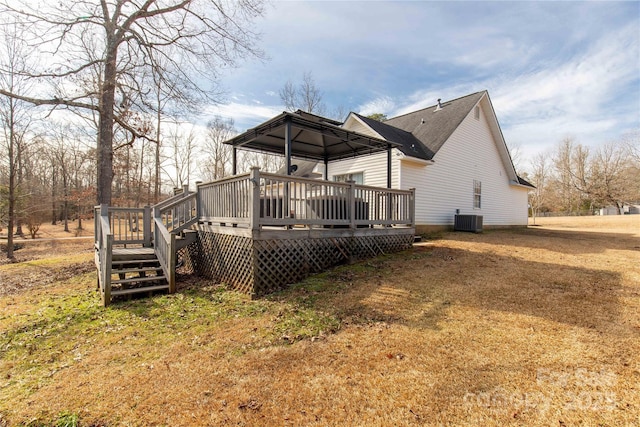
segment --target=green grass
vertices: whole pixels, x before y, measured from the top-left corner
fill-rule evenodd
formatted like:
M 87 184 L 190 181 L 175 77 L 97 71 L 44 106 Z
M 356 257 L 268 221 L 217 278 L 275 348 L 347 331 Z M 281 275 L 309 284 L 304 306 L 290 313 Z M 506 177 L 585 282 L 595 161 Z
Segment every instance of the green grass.
M 314 307 L 312 301 L 296 298 L 283 292 L 276 298 L 250 300 L 244 295 L 204 281 L 178 293 L 114 303 L 107 308 L 102 307 L 99 296 L 93 289 L 95 276 L 91 273 L 74 277 L 65 282 L 73 283 L 73 289 L 57 295 L 42 294 L 37 298 L 30 297 L 32 307 L 18 315 L 0 315 L 0 413 L 11 410 L 1 403 L 19 399 L 26 399 L 41 387 L 49 383 L 57 372 L 80 362 L 91 353 L 107 349 L 115 352 L 113 363 L 133 363 L 127 358 L 130 353 L 140 354 L 135 363 L 152 361 L 167 347 L 181 343 L 185 345 L 207 345 L 232 355 L 242 354 L 251 349 L 280 345 L 289 345 L 297 341 L 313 338 L 338 330 L 340 326 L 339 318 Z M 240 334 L 238 340 L 231 345 L 225 343 L 224 348 L 213 338 L 204 342 L 201 338 L 234 327 L 244 330 L 252 329 L 253 334 Z M 48 425 L 64 426 L 77 425 L 77 415 L 67 413 Z M 313 278 L 310 286 L 319 292 L 326 285 L 330 290 L 333 285 L 325 279 Z M 119 347 L 126 347 L 122 355 L 117 354 Z
M 67 411 L 63 411 L 53 420 L 49 421 L 38 418 L 33 419 L 24 422 L 19 425 L 22 427 L 77 427 L 81 424 L 79 422 L 80 420 L 78 414 Z M 0 418 L 0 422 L 3 420 Z

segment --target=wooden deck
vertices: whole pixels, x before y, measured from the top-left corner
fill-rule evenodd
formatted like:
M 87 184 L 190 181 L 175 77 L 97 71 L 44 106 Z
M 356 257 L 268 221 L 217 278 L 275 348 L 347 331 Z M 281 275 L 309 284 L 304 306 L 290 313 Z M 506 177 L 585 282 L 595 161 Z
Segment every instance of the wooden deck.
M 405 249 L 412 245 L 414 238 L 415 191 L 382 188 L 265 173 L 254 167 L 250 173 L 199 185 L 195 194 L 187 190 L 151 208 L 119 208 L 104 206 L 96 207 L 96 264 L 99 274 L 99 286 L 106 306 L 113 295 L 160 289 L 154 281 L 167 280 L 169 292 L 175 292 L 175 273 L 178 255 L 197 273 L 228 284 L 235 289 L 255 297 L 278 290 L 337 264 Z M 147 270 L 161 270 L 163 274 L 154 279 L 146 276 Z M 137 269 L 133 275 L 126 269 L 135 264 Z M 148 266 L 142 265 L 153 259 L 157 264 Z M 117 285 L 111 293 L 111 283 Z

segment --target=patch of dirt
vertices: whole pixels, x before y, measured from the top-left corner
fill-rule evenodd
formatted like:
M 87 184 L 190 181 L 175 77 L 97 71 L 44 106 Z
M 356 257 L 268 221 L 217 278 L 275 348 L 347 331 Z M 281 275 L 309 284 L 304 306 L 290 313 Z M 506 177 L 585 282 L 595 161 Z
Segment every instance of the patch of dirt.
M 41 287 L 57 282 L 67 280 L 75 276 L 87 273 L 95 270 L 95 266 L 92 262 L 88 261 L 87 262 L 77 263 L 61 266 L 43 266 L 33 265 L 21 270 L 19 274 L 14 271 L 0 271 L 0 297 L 27 291 L 34 288 Z
M 81 253 L 87 253 L 92 251 L 93 240 L 83 239 L 57 239 L 43 241 L 38 239 L 21 242 L 16 244 L 17 249 L 14 249 L 14 259 L 11 260 L 6 257 L 6 245 L 0 243 L 0 266 L 49 258 L 62 255 L 73 255 Z

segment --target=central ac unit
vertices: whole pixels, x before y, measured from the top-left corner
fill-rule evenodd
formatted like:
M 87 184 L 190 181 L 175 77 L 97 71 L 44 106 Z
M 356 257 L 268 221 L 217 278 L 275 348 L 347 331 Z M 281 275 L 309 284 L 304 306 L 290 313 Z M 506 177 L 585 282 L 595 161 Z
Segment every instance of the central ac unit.
M 466 215 L 456 214 L 454 218 L 454 231 L 465 231 L 478 233 L 483 231 L 483 216 L 479 215 Z

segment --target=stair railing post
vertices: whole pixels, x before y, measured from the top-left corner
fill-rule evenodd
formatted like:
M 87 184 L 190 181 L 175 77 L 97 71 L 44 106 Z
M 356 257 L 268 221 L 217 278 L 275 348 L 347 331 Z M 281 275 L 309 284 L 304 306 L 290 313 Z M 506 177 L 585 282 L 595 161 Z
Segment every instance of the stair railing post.
M 170 236 L 169 259 L 169 275 L 168 279 L 169 285 L 169 293 L 172 294 L 176 292 L 176 285 L 175 276 L 177 252 L 176 249 L 176 235 L 172 233 Z
M 104 265 L 102 266 L 103 270 L 103 279 L 104 289 L 102 290 L 103 298 L 103 304 L 105 308 L 110 304 L 111 300 L 111 279 L 112 261 L 113 239 L 113 235 L 107 235 L 107 245 L 105 249 Z
M 251 208 L 249 221 L 251 230 L 256 231 L 260 229 L 260 202 L 261 204 L 260 195 L 260 174 L 259 167 L 252 167 L 250 173 L 250 181 L 253 185 L 250 198 Z
M 107 216 L 108 218 L 108 210 L 109 206 L 106 204 L 101 204 L 100 207 L 100 216 Z
M 143 236 L 144 240 L 143 247 L 152 247 L 151 219 L 151 207 L 147 205 L 144 207 L 143 220 Z

